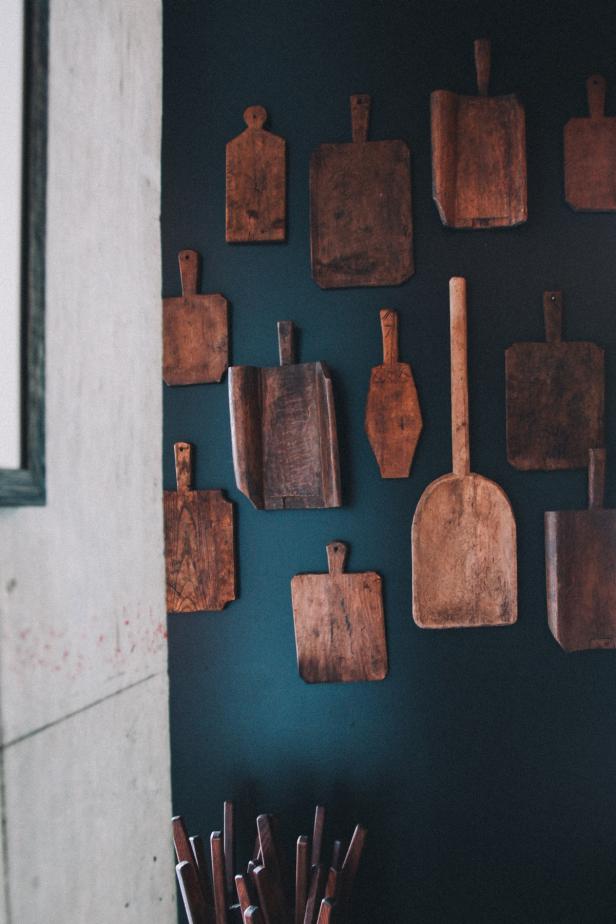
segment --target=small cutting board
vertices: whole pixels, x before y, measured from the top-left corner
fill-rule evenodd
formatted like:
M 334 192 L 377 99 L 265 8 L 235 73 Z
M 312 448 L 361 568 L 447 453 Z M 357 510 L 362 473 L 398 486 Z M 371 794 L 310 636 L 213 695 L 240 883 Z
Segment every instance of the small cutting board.
M 548 618 L 550 630 L 561 647 L 567 651 L 603 648 L 616 649 L 616 509 L 603 509 L 605 476 L 605 449 L 590 449 L 589 482 L 589 510 L 549 511 L 545 513 L 545 542 Z
M 219 382 L 228 366 L 228 301 L 220 294 L 197 295 L 197 281 L 200 255 L 194 250 L 181 250 L 178 255 L 183 296 L 163 299 L 163 379 L 167 385 L 185 385 Z
M 367 141 L 371 97 L 364 95 L 351 96 L 352 143 L 321 144 L 312 154 L 310 165 L 310 206 L 312 274 L 315 282 L 323 288 L 400 285 L 413 274 L 410 150 L 402 140 Z
M 236 597 L 233 504 L 224 498 L 221 490 L 196 491 L 192 489 L 192 447 L 190 443 L 180 442 L 174 445 L 177 487 L 177 491 L 164 491 L 165 544 L 167 588 L 167 613 L 210 611 L 221 610 Z
M 410 364 L 398 362 L 398 314 L 394 311 L 383 309 L 380 313 L 384 363 L 372 369 L 365 415 L 365 429 L 380 470 L 381 478 L 405 478 L 409 475 L 416 447 L 423 425 L 417 393 Z
M 264 127 L 267 117 L 267 110 L 261 106 L 249 106 L 243 115 L 247 128 L 226 145 L 226 241 L 230 243 L 239 242 L 284 241 L 286 233 L 286 142 L 283 138 L 268 131 Z
M 604 350 L 592 342 L 563 342 L 562 337 L 563 300 L 561 291 L 546 291 L 543 296 L 546 342 L 514 343 L 505 354 L 507 435 L 507 456 L 511 465 L 523 470 L 550 470 L 586 467 L 590 448 L 603 444 L 604 422 Z
M 388 662 L 382 596 L 381 577 L 374 572 L 344 573 L 347 548 L 343 542 L 334 542 L 327 545 L 329 574 L 304 574 L 293 576 L 291 587 L 299 675 L 308 683 L 382 680 L 388 672 Z
M 431 114 L 433 197 L 444 225 L 455 228 L 483 228 L 515 226 L 527 221 L 527 191 L 524 108 L 514 95 L 488 97 L 491 57 L 489 39 L 478 39 L 474 45 L 479 96 L 463 96 L 444 90 L 434 91 L 431 95 Z
M 590 117 L 570 119 L 564 127 L 564 155 L 565 197 L 568 204 L 576 211 L 616 211 L 616 117 L 605 117 L 604 113 L 606 86 L 606 80 L 601 75 L 592 75 L 586 83 Z
M 229 391 L 233 460 L 237 486 L 257 508 L 271 509 L 292 508 L 324 508 L 341 506 L 341 500 L 337 434 L 332 382 L 328 368 L 323 362 L 295 363 L 294 330 L 292 321 L 279 321 L 278 330 L 280 367 L 260 368 L 252 366 L 234 366 L 229 369 Z

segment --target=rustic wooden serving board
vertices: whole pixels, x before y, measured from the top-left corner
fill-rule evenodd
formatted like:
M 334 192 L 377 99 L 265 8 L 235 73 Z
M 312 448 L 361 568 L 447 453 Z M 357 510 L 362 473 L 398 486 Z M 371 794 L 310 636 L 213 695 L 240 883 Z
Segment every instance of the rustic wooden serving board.
M 280 321 L 278 325 L 280 367 L 262 368 L 250 366 L 234 366 L 229 369 L 229 392 L 233 457 L 237 486 L 258 509 L 339 507 L 341 502 L 337 433 L 331 376 L 326 365 L 320 362 L 295 364 L 294 329 L 291 321 Z
M 176 471 L 177 491 L 164 491 L 165 543 L 167 587 L 167 613 L 210 611 L 220 610 L 236 598 L 233 506 L 219 490 L 196 491 L 191 488 L 192 476 L 192 447 L 190 443 L 181 442 L 174 444 Z
M 398 362 L 398 314 L 394 311 L 383 309 L 380 313 L 384 363 L 372 369 L 365 415 L 365 429 L 380 470 L 381 478 L 405 478 L 409 476 L 413 458 L 423 424 L 415 383 L 410 364 Z
M 510 464 L 522 470 L 538 469 L 549 470 L 586 467 L 590 448 L 603 444 L 604 422 L 604 350 L 592 342 L 562 342 L 563 299 L 561 291 L 547 291 L 543 295 L 546 343 L 515 343 L 505 353 L 506 377 L 507 454 Z
M 310 165 L 311 255 L 313 279 L 322 288 L 399 285 L 413 274 L 410 152 L 406 143 L 400 140 L 374 142 L 367 140 L 371 98 L 366 95 L 353 95 L 351 99 L 352 143 L 322 144 L 312 154 Z
M 586 82 L 590 118 L 571 118 L 564 127 L 564 155 L 565 197 L 568 204 L 576 211 L 616 211 L 616 117 L 604 117 L 606 80 L 601 75 L 592 75 Z
M 517 620 L 517 582 L 516 527 L 511 505 L 504 491 L 495 483 L 470 471 L 467 358 L 466 280 L 454 277 L 450 283 L 452 435 L 453 473 L 440 477 L 426 488 L 416 509 L 412 524 L 413 616 L 419 627 L 442 628 L 507 625 Z
M 291 587 L 299 675 L 308 683 L 382 680 L 387 675 L 388 663 L 382 596 L 381 577 L 374 572 L 344 573 L 347 548 L 343 542 L 332 542 L 327 547 L 329 574 L 304 574 L 293 576 Z
M 199 255 L 195 250 L 181 250 L 178 255 L 183 296 L 163 299 L 163 379 L 167 385 L 180 385 L 199 384 L 220 381 L 228 365 L 228 301 L 220 294 L 197 295 L 197 285 Z
M 264 127 L 268 113 L 263 106 L 251 106 L 246 109 L 243 115 L 247 128 L 226 145 L 226 241 L 231 242 L 284 241 L 286 234 L 286 142 L 283 138 L 268 131 Z
M 603 648 L 616 649 L 616 510 L 603 508 L 605 476 L 605 449 L 590 449 L 589 484 L 589 510 L 551 511 L 545 512 L 545 539 L 548 621 L 551 632 L 562 648 L 568 651 Z
M 488 97 L 491 56 L 489 39 L 475 40 L 475 59 L 479 96 L 463 96 L 442 89 L 431 93 L 431 112 L 433 196 L 443 224 L 455 228 L 482 228 L 514 226 L 527 221 L 527 192 L 524 109 L 514 95 Z

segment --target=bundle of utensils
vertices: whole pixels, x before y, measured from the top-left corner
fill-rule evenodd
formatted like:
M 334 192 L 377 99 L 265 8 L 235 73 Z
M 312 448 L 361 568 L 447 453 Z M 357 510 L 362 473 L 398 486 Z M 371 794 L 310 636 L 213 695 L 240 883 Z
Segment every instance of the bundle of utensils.
M 324 852 L 325 807 L 316 806 L 312 837 L 303 834 L 296 841 L 294 882 L 292 886 L 285 858 L 280 850 L 277 818 L 265 813 L 256 818 L 257 835 L 253 854 L 244 873 L 235 874 L 235 815 L 233 802 L 224 802 L 223 831 L 215 831 L 210 834 L 209 856 L 202 838 L 198 835 L 189 837 L 182 816 L 175 816 L 172 821 L 174 845 L 177 859 L 176 872 L 189 924 L 319 924 L 347 924 L 353 886 L 366 836 L 366 829 L 357 824 L 345 853 L 341 841 L 336 839 L 326 859 Z

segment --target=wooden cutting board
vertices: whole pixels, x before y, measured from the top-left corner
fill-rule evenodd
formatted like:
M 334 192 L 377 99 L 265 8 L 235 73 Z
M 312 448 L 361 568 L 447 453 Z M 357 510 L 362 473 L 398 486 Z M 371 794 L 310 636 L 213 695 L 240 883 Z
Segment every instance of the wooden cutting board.
M 352 143 L 321 144 L 312 154 L 310 165 L 310 206 L 312 274 L 315 282 L 323 288 L 400 285 L 413 274 L 410 150 L 402 140 L 367 141 L 371 97 L 363 94 L 351 96 Z
M 283 138 L 268 131 L 264 127 L 267 117 L 267 110 L 261 106 L 249 106 L 243 115 L 247 128 L 226 145 L 226 242 L 284 241 L 286 234 L 286 142 Z
M 545 512 L 545 542 L 548 618 L 550 630 L 561 647 L 567 651 L 603 648 L 616 649 L 616 510 L 603 508 L 605 476 L 605 449 L 590 449 L 589 484 L 589 510 L 551 511 Z
M 475 40 L 475 59 L 479 96 L 463 96 L 442 89 L 431 93 L 431 114 L 433 197 L 444 225 L 455 228 L 482 228 L 515 226 L 527 221 L 527 192 L 524 109 L 514 95 L 488 97 L 491 56 L 489 39 Z
M 341 541 L 327 544 L 328 574 L 303 574 L 294 576 L 291 583 L 297 657 L 300 676 L 308 683 L 383 680 L 388 670 L 388 662 L 382 596 L 381 577 L 374 572 L 344 573 L 347 548 Z
M 566 123 L 564 130 L 564 155 L 565 197 L 568 204 L 576 211 L 616 211 L 616 117 L 605 117 L 604 113 L 606 86 L 606 80 L 601 75 L 592 75 L 586 82 L 590 118 L 573 118 Z
M 517 583 L 516 526 L 510 503 L 504 491 L 495 483 L 470 471 L 467 357 L 466 279 L 452 277 L 450 285 L 452 439 L 453 473 L 440 477 L 426 488 L 416 509 L 412 524 L 413 616 L 419 627 L 442 628 L 507 625 L 517 620 Z
M 192 447 L 190 443 L 181 442 L 174 444 L 177 491 L 164 491 L 165 544 L 167 589 L 167 613 L 211 611 L 221 610 L 236 597 L 233 504 L 224 498 L 221 490 L 196 491 L 192 489 Z
M 409 474 L 416 447 L 423 425 L 417 393 L 410 364 L 398 362 L 398 314 L 394 311 L 383 309 L 380 313 L 384 363 L 372 369 L 365 415 L 365 429 L 380 470 L 381 478 L 407 478 Z
M 278 326 L 280 367 L 260 368 L 252 366 L 234 366 L 229 369 L 229 392 L 233 459 L 237 486 L 258 509 L 339 507 L 341 502 L 337 433 L 332 383 L 328 367 L 322 362 L 296 364 L 295 358 L 293 322 L 281 321 Z
M 505 353 L 506 378 L 507 452 L 509 463 L 522 470 L 536 469 L 549 470 L 586 467 L 590 448 L 603 444 L 604 422 L 604 351 L 592 342 L 562 342 L 563 299 L 560 291 L 547 291 L 543 295 L 546 343 L 514 343 Z
M 198 295 L 196 291 L 200 255 L 194 250 L 181 250 L 178 255 L 183 296 L 163 299 L 163 379 L 167 385 L 180 385 L 199 384 L 220 381 L 228 365 L 228 301 L 220 294 Z

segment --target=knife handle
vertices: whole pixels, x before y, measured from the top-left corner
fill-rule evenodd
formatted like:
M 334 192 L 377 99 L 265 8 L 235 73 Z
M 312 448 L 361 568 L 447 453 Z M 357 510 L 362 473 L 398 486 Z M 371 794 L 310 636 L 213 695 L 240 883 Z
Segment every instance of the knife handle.
M 606 81 L 604 77 L 595 74 L 589 77 L 586 82 L 589 111 L 591 119 L 599 119 L 604 117 L 606 88 Z
M 185 297 L 195 295 L 197 290 L 197 280 L 199 264 L 199 255 L 197 251 L 188 249 L 182 250 L 178 253 L 178 258 L 182 290 L 182 295 Z

